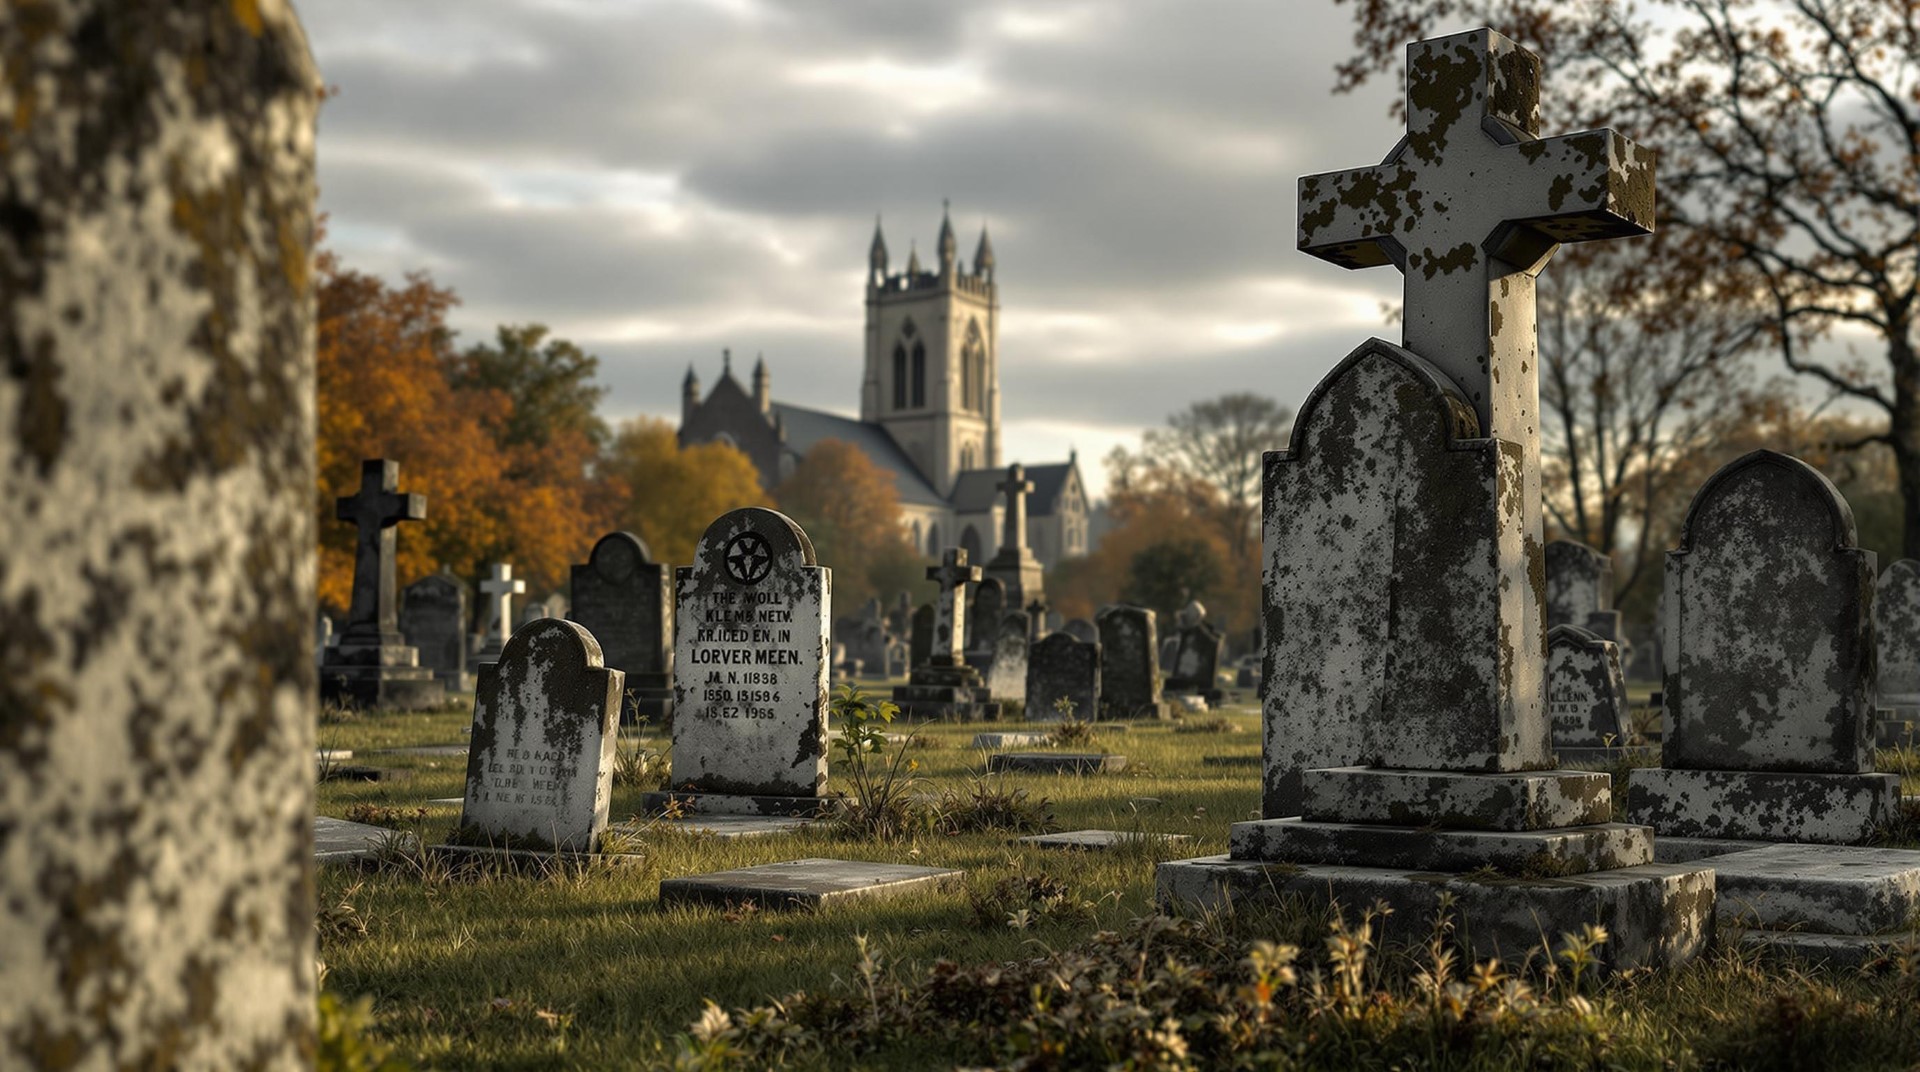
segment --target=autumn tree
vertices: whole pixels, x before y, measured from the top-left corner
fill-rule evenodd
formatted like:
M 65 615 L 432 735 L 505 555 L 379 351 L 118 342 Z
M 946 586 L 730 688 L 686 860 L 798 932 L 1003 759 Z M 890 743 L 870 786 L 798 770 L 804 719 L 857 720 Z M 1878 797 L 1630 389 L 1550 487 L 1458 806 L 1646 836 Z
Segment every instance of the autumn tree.
M 1198 401 L 1167 417 L 1167 427 L 1146 432 L 1143 453 L 1212 487 L 1219 493 L 1219 520 L 1231 554 L 1237 559 L 1248 557 L 1257 530 L 1261 498 L 1262 456 L 1265 451 L 1284 447 L 1291 426 L 1292 410 L 1272 399 L 1252 392 L 1234 392 L 1213 399 Z
M 829 438 L 816 443 L 774 491 L 777 502 L 810 536 L 821 564 L 833 568 L 836 602 L 843 607 L 857 607 L 872 598 L 915 588 L 924 580 L 924 559 L 911 544 L 904 529 L 893 475 L 877 466 L 858 446 Z
M 616 526 L 633 532 L 645 540 L 658 562 L 691 564 L 700 536 L 713 521 L 732 509 L 769 504 L 751 460 L 735 447 L 719 441 L 681 447 L 671 422 L 642 416 L 622 424 L 601 461 L 600 476 L 622 499 L 615 508 Z
M 1356 54 L 1340 66 L 1338 89 L 1350 89 L 1399 65 L 1404 43 L 1465 22 L 1494 25 L 1543 56 L 1549 68 L 1545 112 L 1562 128 L 1612 126 L 1659 151 L 1659 227 L 1671 236 L 1646 282 L 1658 288 L 1668 273 L 1707 280 L 1701 300 L 1720 296 L 1752 309 L 1770 350 L 1793 370 L 1876 414 L 1878 421 L 1856 443 L 1884 443 L 1895 464 L 1902 499 L 1904 555 L 1920 557 L 1920 282 L 1920 10 L 1909 0 L 1647 0 L 1634 8 L 1606 0 L 1335 0 L 1354 7 Z M 1862 362 L 1834 359 L 1836 331 L 1869 340 L 1874 357 Z
M 455 388 L 498 390 L 512 402 L 512 411 L 500 433 L 509 445 L 539 448 L 572 433 L 598 449 L 611 439 L 610 429 L 596 410 L 607 389 L 595 381 L 599 360 L 566 339 L 548 337 L 548 328 L 540 323 L 498 326 L 494 344 L 477 344 L 460 353 L 451 366 L 449 378 Z

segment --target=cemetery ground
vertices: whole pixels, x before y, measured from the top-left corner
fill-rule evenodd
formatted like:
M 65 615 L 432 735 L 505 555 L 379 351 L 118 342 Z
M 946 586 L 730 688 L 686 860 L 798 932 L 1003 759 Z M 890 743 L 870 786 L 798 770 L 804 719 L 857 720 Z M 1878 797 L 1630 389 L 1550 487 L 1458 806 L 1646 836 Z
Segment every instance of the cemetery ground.
M 1584 966 L 1576 941 L 1550 977 L 1492 974 L 1428 949 L 1367 951 L 1356 912 L 1341 921 L 1285 909 L 1169 922 L 1152 911 L 1155 862 L 1224 851 L 1228 825 L 1259 809 L 1258 767 L 1208 764 L 1205 757 L 1259 755 L 1260 711 L 1247 701 L 1172 723 L 1137 723 L 1067 747 L 1126 753 L 1125 771 L 1094 776 L 984 773 L 986 753 L 970 747 L 976 732 L 1048 730 L 1042 723 L 896 724 L 890 731 L 915 762 L 916 793 L 962 797 L 981 785 L 1047 802 L 1054 830 L 1103 829 L 1190 836 L 1088 853 L 1013 844 L 1027 830 L 933 831 L 882 841 L 822 823 L 795 832 L 731 839 L 689 834 L 637 816 L 639 798 L 660 779 L 628 760 L 615 780 L 612 821 L 633 823 L 617 848 L 635 861 L 618 868 L 463 871 L 398 841 L 443 842 L 459 817 L 464 786 L 465 754 L 382 751 L 462 743 L 470 705 L 423 713 L 328 711 L 319 728 L 320 747 L 354 751 L 351 764 L 403 772 L 384 781 L 325 780 L 319 788 L 319 814 L 393 827 L 397 841 L 372 862 L 321 868 L 316 886 L 324 989 L 374 1001 L 369 1035 L 416 1068 L 487 1068 L 1386 1067 L 1910 1067 L 1920 1053 L 1920 950 L 1862 968 L 1816 967 L 1763 958 L 1730 939 L 1683 969 L 1602 980 Z M 804 910 L 659 906 L 660 880 L 811 856 L 963 869 L 962 887 Z M 1920 750 L 1891 750 L 1880 761 L 1920 793 Z M 623 730 L 622 757 L 665 751 L 665 733 Z M 1888 843 L 1920 848 L 1911 825 Z M 848 787 L 838 750 L 830 789 Z

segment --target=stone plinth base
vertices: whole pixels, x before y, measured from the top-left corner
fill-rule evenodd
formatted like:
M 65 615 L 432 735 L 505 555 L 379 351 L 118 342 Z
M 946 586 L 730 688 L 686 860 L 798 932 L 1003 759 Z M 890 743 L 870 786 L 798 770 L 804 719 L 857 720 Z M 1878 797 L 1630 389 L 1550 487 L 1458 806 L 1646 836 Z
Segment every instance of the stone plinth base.
M 1796 844 L 1779 844 L 1716 857 L 1702 862 L 1716 871 L 1722 917 L 1758 928 L 1861 935 L 1906 931 L 1920 920 L 1920 851 Z
M 1426 941 L 1443 896 L 1450 896 L 1458 935 L 1475 959 L 1495 958 L 1514 965 L 1542 959 L 1541 944 L 1593 922 L 1606 927 L 1610 938 L 1599 954 L 1608 970 L 1676 967 L 1703 949 L 1712 934 L 1716 896 L 1713 869 L 1671 864 L 1649 864 L 1554 879 L 1524 880 L 1362 867 L 1279 865 L 1213 856 L 1159 864 L 1155 892 L 1161 906 L 1219 910 L 1232 905 L 1298 899 L 1312 906 L 1338 905 L 1351 921 L 1378 900 L 1394 910 L 1380 925 L 1385 944 L 1410 946 Z
M 353 665 L 329 664 L 321 667 L 319 672 L 321 701 L 364 709 L 421 710 L 442 707 L 446 700 L 446 687 L 430 669 L 413 666 Z
M 753 903 L 762 907 L 817 908 L 827 903 L 947 888 L 958 884 L 964 877 L 964 871 L 905 865 L 809 858 L 708 874 L 665 879 L 660 886 L 660 905 L 687 904 L 732 905 Z
M 1592 745 L 1554 746 L 1555 762 L 1562 764 L 1580 763 L 1610 766 L 1622 762 L 1637 765 L 1657 764 L 1661 758 L 1661 747 L 1657 744 L 1650 743 L 1645 745 L 1611 746 Z
M 913 721 L 973 721 L 999 718 L 999 704 L 991 699 L 978 670 L 970 666 L 946 666 L 930 665 L 913 669 L 908 684 L 894 687 L 892 698 L 904 717 Z
M 1515 831 L 1446 829 L 1278 819 L 1233 823 L 1230 832 L 1230 855 L 1238 861 L 1378 867 L 1407 870 L 1468 872 L 1485 866 L 1519 876 L 1553 877 L 1649 864 L 1654 860 L 1650 829 L 1617 823 Z
M 1742 945 L 1771 954 L 1813 964 L 1859 967 L 1904 954 L 1917 940 L 1913 931 L 1874 935 L 1847 935 L 1799 931 L 1793 932 L 1747 930 L 1740 933 L 1739 940 Z
M 652 815 L 672 810 L 689 815 L 814 816 L 828 814 L 838 807 L 838 798 L 727 794 L 686 791 L 647 792 L 642 798 L 642 809 Z
M 1627 808 L 1630 821 L 1651 826 L 1661 836 L 1743 839 L 1847 844 L 1862 841 L 1897 813 L 1900 777 L 1892 774 L 1834 774 L 1646 768 L 1633 771 L 1628 783 Z
M 1307 769 L 1301 776 L 1302 817 L 1310 820 L 1339 823 L 1380 823 L 1397 826 L 1444 826 L 1470 830 L 1518 831 L 1601 824 L 1611 818 L 1611 779 L 1605 773 L 1573 771 L 1482 773 L 1346 767 Z
M 1670 863 L 1679 863 L 1709 860 L 1714 857 L 1765 847 L 1771 843 L 1751 840 L 1684 838 L 1655 836 L 1655 862 Z

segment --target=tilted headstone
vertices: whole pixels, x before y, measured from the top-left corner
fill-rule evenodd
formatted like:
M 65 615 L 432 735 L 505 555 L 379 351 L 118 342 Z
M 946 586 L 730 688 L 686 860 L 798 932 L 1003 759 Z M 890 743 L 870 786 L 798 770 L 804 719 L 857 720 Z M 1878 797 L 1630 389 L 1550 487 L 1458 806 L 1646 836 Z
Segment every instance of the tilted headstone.
M 587 563 L 570 567 L 572 602 L 568 617 L 590 630 L 601 644 L 606 664 L 625 672 L 627 695 L 621 718 L 666 719 L 672 710 L 673 628 L 673 585 L 669 566 L 654 562 L 647 544 L 632 533 L 617 530 L 604 536 L 592 547 Z
M 1006 496 L 1002 537 L 995 555 L 986 565 L 984 575 L 999 580 L 1003 586 L 1004 606 L 1016 608 L 1041 599 L 1043 595 L 1043 567 L 1027 545 L 1027 496 L 1035 490 L 1035 485 L 1028 479 L 1023 465 L 1015 463 L 1008 467 L 1006 478 L 995 487 Z
M 526 592 L 525 580 L 513 578 L 513 566 L 506 563 L 495 563 L 490 569 L 489 576 L 479 583 L 485 612 L 482 629 L 482 644 L 477 656 L 477 661 L 483 663 L 497 660 L 512 630 L 513 616 L 513 596 Z
M 1093 623 L 1083 618 L 1075 618 L 1065 621 L 1061 630 L 1083 642 L 1099 643 L 1099 632 Z
M 1666 668 L 1663 767 L 1636 770 L 1629 784 L 1628 811 L 1634 821 L 1650 824 L 1662 836 L 1846 843 L 1864 839 L 1897 810 L 1899 777 L 1873 772 L 1873 644 L 1871 629 L 1875 555 L 1858 547 L 1853 517 L 1845 500 L 1821 473 L 1791 456 L 1762 449 L 1732 462 L 1709 479 L 1692 500 L 1677 548 L 1666 557 Z
M 1090 721 L 1099 718 L 1100 702 L 1101 650 L 1099 644 L 1082 642 L 1064 631 L 1050 634 L 1031 646 L 1028 656 L 1026 694 L 1026 718 L 1035 721 L 1057 721 L 1068 716 L 1057 706 L 1063 698 L 1072 704 L 1072 718 Z
M 440 573 L 423 578 L 404 589 L 400 613 L 400 628 L 408 643 L 418 649 L 420 665 L 430 670 L 449 690 L 466 691 L 472 686 L 467 670 L 467 647 L 468 597 L 465 585 L 451 575 Z
M 1014 610 L 1002 614 L 991 661 L 985 677 L 991 700 L 1025 703 L 1031 623 L 1025 611 Z
M 1454 913 L 1475 956 L 1522 960 L 1548 936 L 1606 920 L 1605 963 L 1616 968 L 1678 963 L 1706 945 L 1711 924 L 1712 869 L 1654 864 L 1647 828 L 1610 823 L 1610 778 L 1601 772 L 1553 771 L 1545 706 L 1545 630 L 1534 277 L 1560 242 L 1646 233 L 1654 222 L 1652 157 L 1612 131 L 1538 137 L 1539 59 L 1484 28 L 1417 43 L 1408 48 L 1407 137 L 1378 165 L 1300 180 L 1299 247 L 1349 269 L 1390 263 L 1403 270 L 1405 346 L 1372 339 L 1352 352 L 1307 397 L 1285 451 L 1267 454 L 1263 482 L 1266 819 L 1232 826 L 1229 856 L 1161 864 L 1157 891 L 1163 900 L 1217 903 L 1224 897 L 1301 898 L 1317 906 L 1385 901 L 1394 911 L 1382 930 L 1391 942 L 1418 937 L 1437 910 Z M 1469 876 L 1488 868 L 1511 873 L 1549 867 L 1553 883 L 1484 884 Z
M 533 620 L 516 631 L 496 661 L 482 665 L 478 675 L 460 836 L 461 844 L 560 852 L 596 852 L 608 820 L 624 681 L 621 671 L 604 666 L 600 647 L 588 631 L 575 623 L 549 617 Z
M 966 663 L 962 640 L 966 628 L 967 586 L 980 579 L 980 567 L 969 564 L 965 548 L 948 548 L 944 554 L 942 566 L 928 568 L 926 576 L 940 587 L 931 632 L 931 651 L 926 664 L 913 666 L 907 684 L 893 688 L 893 700 L 905 716 L 912 719 L 949 719 L 972 720 L 990 715 L 988 691 L 977 669 Z
M 399 626 L 396 581 L 397 523 L 425 519 L 427 506 L 424 495 L 397 492 L 399 464 L 385 459 L 363 460 L 359 493 L 337 499 L 335 518 L 355 525 L 358 531 L 352 597 L 345 627 L 337 644 L 327 654 L 320 668 L 320 693 L 323 700 L 364 707 L 410 709 L 434 707 L 444 702 L 444 686 L 431 669 L 419 666 L 418 650 L 407 644 Z
M 827 696 L 830 646 L 831 570 L 818 565 L 814 549 L 803 530 L 787 516 L 764 508 L 742 508 L 723 515 L 709 526 L 696 549 L 694 565 L 676 569 L 675 700 L 673 727 L 673 793 L 648 798 L 657 808 L 671 795 L 692 811 L 755 814 L 791 814 L 818 810 L 827 777 Z
M 911 621 L 909 651 L 910 661 L 913 666 L 927 665 L 932 657 L 933 649 L 934 609 L 931 604 L 922 604 L 914 610 Z
M 1102 608 L 1096 616 L 1102 661 L 1101 698 L 1103 717 L 1123 719 L 1168 717 L 1168 710 L 1162 699 L 1155 611 L 1131 605 L 1115 605 Z
M 1547 627 L 1570 625 L 1579 627 L 1617 644 L 1625 644 L 1620 612 L 1614 609 L 1612 558 L 1582 543 L 1563 539 L 1551 541 L 1546 545 Z
M 1878 681 L 1876 705 L 1881 708 L 1882 736 L 1888 744 L 1904 742 L 1906 726 L 1920 719 L 1920 561 L 1901 559 L 1888 566 L 1877 581 L 1873 615 L 1877 652 Z
M 0 5 L 0 112 L 5 113 L 0 236 L 0 648 L 0 1069 L 296 1069 L 311 1066 L 314 1052 L 313 801 L 315 713 L 314 122 L 323 87 L 292 6 L 54 0 Z
M 1207 621 L 1205 607 L 1196 600 L 1188 603 L 1179 613 L 1174 658 L 1164 690 L 1171 695 L 1199 695 L 1212 704 L 1217 704 L 1223 699 L 1216 680 L 1224 650 L 1225 633 Z
M 1618 645 L 1578 626 L 1562 624 L 1548 629 L 1548 712 L 1555 751 L 1624 747 L 1630 727 L 1625 682 Z

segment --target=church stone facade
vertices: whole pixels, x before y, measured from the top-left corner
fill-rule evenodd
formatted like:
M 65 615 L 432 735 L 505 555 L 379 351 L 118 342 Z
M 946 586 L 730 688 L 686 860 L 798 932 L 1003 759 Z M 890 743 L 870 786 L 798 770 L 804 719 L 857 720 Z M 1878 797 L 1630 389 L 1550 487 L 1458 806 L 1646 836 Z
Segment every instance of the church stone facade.
M 853 443 L 895 480 L 905 525 L 916 546 L 932 557 L 949 545 L 967 548 L 971 562 L 984 562 L 999 549 L 1004 509 L 998 356 L 998 298 L 993 250 L 983 227 L 970 270 L 959 260 L 950 219 L 942 218 L 935 269 L 924 270 L 915 252 L 902 272 L 890 272 L 887 247 L 878 224 L 873 237 L 866 288 L 865 350 L 858 419 L 775 401 L 764 357 L 756 362 L 749 389 L 734 376 L 728 356 L 716 385 L 703 398 L 700 381 L 690 366 L 684 382 L 680 442 L 684 445 L 719 440 L 738 446 L 754 462 L 764 487 L 774 488 L 815 444 L 830 438 Z M 1027 465 L 1027 477 L 1036 487 L 1027 504 L 1028 545 L 1045 566 L 1089 552 L 1089 505 L 1075 457 L 1060 463 Z

